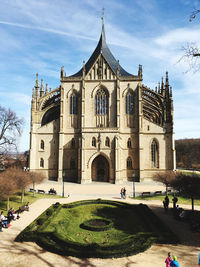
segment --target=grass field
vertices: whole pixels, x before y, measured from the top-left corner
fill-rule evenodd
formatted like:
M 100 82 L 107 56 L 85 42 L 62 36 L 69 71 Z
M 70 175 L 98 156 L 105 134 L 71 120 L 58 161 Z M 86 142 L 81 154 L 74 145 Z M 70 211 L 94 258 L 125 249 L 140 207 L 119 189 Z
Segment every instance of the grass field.
M 25 192 L 24 199 L 23 203 L 21 203 L 21 193 L 19 192 L 17 193 L 11 197 L 10 198 L 10 204 L 9 206 L 14 208 L 14 210 L 16 210 L 21 206 L 27 203 L 28 201 L 30 205 L 38 199 L 45 198 L 60 198 L 60 196 L 55 195 L 41 194 L 35 193 L 35 195 L 34 197 L 32 192 Z M 2 210 L 6 211 L 7 209 L 7 202 L 6 200 L 2 200 L 1 202 L 0 200 L 0 210 Z
M 143 200 L 159 200 L 161 201 L 161 205 L 164 199 L 166 197 L 162 195 L 160 196 L 140 196 L 136 197 L 136 199 Z M 191 199 L 189 198 L 185 198 L 178 196 L 177 195 L 178 199 L 178 203 L 176 204 L 180 205 L 183 204 L 187 205 L 191 205 Z M 194 205 L 200 205 L 200 201 L 199 199 L 195 200 L 197 199 L 194 200 Z M 173 196 L 171 195 L 169 195 L 169 196 L 170 203 L 174 203 L 172 201 Z
M 16 239 L 16 241 L 34 241 L 42 247 L 55 253 L 63 255 L 68 255 L 82 257 L 97 257 L 101 258 L 116 257 L 121 257 L 131 255 L 143 251 L 152 245 L 152 243 L 176 243 L 177 239 L 171 231 L 153 213 L 146 205 L 133 205 L 121 202 L 102 200 L 87 200 L 89 201 L 75 202 L 71 204 L 57 205 L 52 206 L 46 211 L 21 233 Z M 103 231 L 91 230 L 87 230 L 81 227 L 84 222 L 93 219 L 106 219 L 112 222 L 112 227 Z

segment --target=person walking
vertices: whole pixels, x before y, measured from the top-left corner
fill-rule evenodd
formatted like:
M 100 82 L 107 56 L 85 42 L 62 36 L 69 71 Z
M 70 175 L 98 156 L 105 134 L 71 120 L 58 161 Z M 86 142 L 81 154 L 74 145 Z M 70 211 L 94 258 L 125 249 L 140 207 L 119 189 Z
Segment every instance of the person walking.
M 125 198 L 124 197 L 124 188 L 121 188 L 120 195 L 121 195 L 121 199 Z
M 164 202 L 165 200 L 165 207 L 166 211 L 168 211 L 169 201 L 169 197 L 166 195 Z
M 170 267 L 179 267 L 179 262 L 178 264 L 177 257 L 175 256 L 173 256 L 173 259 L 170 263 Z
M 170 264 L 171 260 L 172 262 L 171 254 L 169 251 L 168 256 L 165 261 L 166 265 L 166 267 L 171 267 Z
M 176 203 L 178 202 L 178 198 L 174 195 L 172 200 L 173 202 L 173 209 L 176 209 Z
M 126 199 L 126 188 L 124 186 L 123 191 L 123 198 Z

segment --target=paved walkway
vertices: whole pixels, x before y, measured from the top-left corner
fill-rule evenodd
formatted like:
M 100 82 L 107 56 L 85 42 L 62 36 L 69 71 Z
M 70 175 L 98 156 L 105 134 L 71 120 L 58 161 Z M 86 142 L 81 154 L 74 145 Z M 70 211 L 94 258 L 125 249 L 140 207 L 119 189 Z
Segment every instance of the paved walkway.
M 186 224 L 180 223 L 174 220 L 169 211 L 169 214 L 164 213 L 161 201 L 143 201 L 143 203 L 147 203 L 159 217 L 167 223 L 181 238 L 181 244 L 176 246 L 168 245 L 154 245 L 149 249 L 142 253 L 129 257 L 114 259 L 80 259 L 72 257 L 64 257 L 45 251 L 36 245 L 35 243 L 29 242 L 20 243 L 14 242 L 15 237 L 28 225 L 52 204 L 58 201 L 58 199 L 41 199 L 30 205 L 30 212 L 24 212 L 19 220 L 13 222 L 11 227 L 0 234 L 0 266 L 33 267 L 37 266 L 42 267 L 51 266 L 49 267 L 66 266 L 75 267 L 80 266 L 101 267 L 114 267 L 118 266 L 131 267 L 129 266 L 140 267 L 146 266 L 150 267 L 161 266 L 165 266 L 164 261 L 169 251 L 178 257 L 181 267 L 197 266 L 197 258 L 200 251 L 200 234 L 190 232 L 190 231 Z M 115 185 L 100 183 L 94 183 L 87 185 L 82 185 L 67 183 L 65 183 L 65 194 L 70 194 L 70 198 L 63 198 L 59 199 L 59 203 L 67 203 L 81 199 L 100 198 L 98 197 L 115 200 L 119 200 L 119 193 L 122 185 Z M 163 190 L 165 189 L 157 184 L 147 182 L 144 184 L 139 184 L 135 187 L 137 192 Z M 38 189 L 43 189 L 47 191 L 53 186 L 60 195 L 62 192 L 62 183 L 48 182 L 38 186 Z M 132 183 L 128 183 L 122 186 L 126 186 L 128 195 L 132 195 Z M 141 203 L 141 200 L 133 200 L 128 197 L 125 201 L 132 203 Z M 188 208 L 186 205 L 184 208 Z

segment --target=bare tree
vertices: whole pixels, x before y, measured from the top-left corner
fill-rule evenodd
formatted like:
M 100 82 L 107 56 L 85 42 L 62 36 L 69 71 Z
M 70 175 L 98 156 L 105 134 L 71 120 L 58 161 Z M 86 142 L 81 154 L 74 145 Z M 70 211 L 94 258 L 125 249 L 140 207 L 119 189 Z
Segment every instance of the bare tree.
M 153 180 L 155 181 L 163 183 L 166 187 L 166 196 L 168 193 L 168 187 L 170 187 L 171 182 L 175 179 L 175 175 L 176 175 L 174 171 L 165 171 L 163 172 L 159 172 L 155 174 L 154 173 Z
M 21 190 L 21 201 L 23 204 L 24 196 L 25 188 L 29 185 L 31 184 L 31 180 L 30 177 L 27 172 L 24 171 L 20 168 L 15 167 L 11 168 L 11 169 L 13 173 L 14 178 L 17 185 L 18 190 Z
M 187 43 L 187 45 L 182 47 L 183 55 L 178 61 L 179 62 L 183 61 L 186 62 L 189 67 L 186 72 L 193 70 L 193 72 L 198 72 L 200 69 L 200 48 L 194 43 Z
M 183 52 L 183 56 L 180 58 L 178 62 L 183 61 L 184 61 L 188 64 L 189 68 L 186 72 L 193 70 L 193 72 L 196 72 L 200 70 L 200 47 L 197 46 L 196 43 L 187 43 L 185 47 L 184 45 L 182 48 Z M 200 12 L 200 9 L 194 8 L 194 9 L 189 18 L 189 21 L 192 22 Z
M 0 173 L 0 199 L 4 200 L 7 199 L 7 210 L 9 210 L 9 206 L 10 198 L 17 190 L 18 189 L 17 186 L 16 181 L 15 181 L 13 173 L 11 169 L 7 169 L 6 171 Z
M 198 9 L 194 8 L 194 9 L 190 16 L 189 20 L 190 22 L 194 19 L 196 18 L 197 14 L 199 14 L 200 13 L 200 9 Z
M 3 165 L 3 163 L 10 151 L 15 150 L 16 150 L 17 146 L 16 141 L 17 143 L 17 137 L 21 135 L 22 127 L 23 123 L 23 119 L 18 118 L 15 112 L 10 109 L 7 109 L 3 108 L 0 104 L 0 165 Z
M 199 175 L 194 173 L 194 174 L 191 175 L 178 172 L 176 175 L 175 179 L 171 181 L 170 186 L 176 190 L 177 191 L 178 191 L 180 196 L 191 198 L 192 206 L 192 211 L 194 211 L 194 199 L 199 199 L 200 197 L 200 177 Z
M 39 184 L 43 182 L 45 178 L 45 177 L 42 173 L 38 172 L 28 172 L 30 179 L 32 182 L 34 191 L 33 189 L 33 195 L 35 195 L 35 184 Z

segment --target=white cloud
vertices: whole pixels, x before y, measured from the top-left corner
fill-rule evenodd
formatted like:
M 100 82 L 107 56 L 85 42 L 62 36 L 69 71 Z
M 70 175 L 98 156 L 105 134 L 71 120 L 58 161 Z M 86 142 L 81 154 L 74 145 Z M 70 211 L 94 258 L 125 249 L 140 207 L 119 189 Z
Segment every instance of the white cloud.
M 169 49 L 169 46 L 178 46 L 176 45 L 182 46 L 182 44 L 189 42 L 189 43 L 194 42 L 200 43 L 200 37 L 199 39 L 200 33 L 200 27 L 198 27 L 196 26 L 191 28 L 191 27 L 180 28 L 174 29 L 162 35 L 155 39 L 155 44 L 160 45 L 158 46 L 168 47 Z
M 21 93 L 16 93 L 4 91 L 0 91 L 0 96 L 2 97 L 9 98 L 6 100 L 10 99 L 10 103 L 17 102 L 17 103 L 21 103 L 25 105 L 29 105 L 30 106 L 31 101 L 31 97 L 28 95 Z

